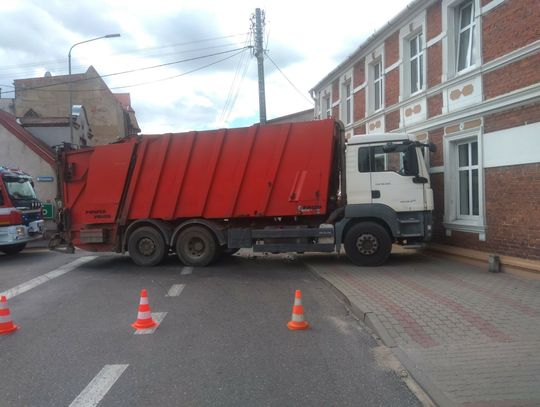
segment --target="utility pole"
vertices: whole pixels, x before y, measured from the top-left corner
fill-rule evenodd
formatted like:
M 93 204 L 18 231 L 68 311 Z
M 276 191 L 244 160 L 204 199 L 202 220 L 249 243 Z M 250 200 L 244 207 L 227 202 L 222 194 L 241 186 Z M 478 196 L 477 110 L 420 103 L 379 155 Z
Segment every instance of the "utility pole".
M 266 110 L 265 93 L 264 70 L 264 56 L 263 39 L 265 19 L 265 14 L 260 8 L 256 8 L 255 15 L 255 55 L 257 59 L 258 71 L 259 104 L 260 118 L 260 123 L 262 124 L 266 123 Z

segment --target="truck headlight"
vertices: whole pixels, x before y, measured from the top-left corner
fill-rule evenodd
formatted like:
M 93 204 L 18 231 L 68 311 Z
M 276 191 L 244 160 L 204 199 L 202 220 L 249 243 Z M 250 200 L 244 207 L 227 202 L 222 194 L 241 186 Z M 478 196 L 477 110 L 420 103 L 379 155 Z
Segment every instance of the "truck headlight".
M 16 229 L 16 233 L 17 237 L 25 237 L 25 228 L 22 226 L 17 226 Z

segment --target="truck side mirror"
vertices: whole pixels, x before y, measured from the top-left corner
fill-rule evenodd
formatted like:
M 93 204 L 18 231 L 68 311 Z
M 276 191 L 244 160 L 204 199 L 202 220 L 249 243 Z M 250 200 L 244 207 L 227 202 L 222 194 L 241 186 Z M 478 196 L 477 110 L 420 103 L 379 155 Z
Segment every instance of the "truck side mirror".
M 433 142 L 429 142 L 428 144 L 428 148 L 431 153 L 435 153 L 437 151 L 437 147 L 436 146 Z
M 419 172 L 418 161 L 416 153 L 416 149 L 413 144 L 412 147 L 409 147 L 406 152 L 405 156 L 404 165 L 405 174 L 418 176 Z

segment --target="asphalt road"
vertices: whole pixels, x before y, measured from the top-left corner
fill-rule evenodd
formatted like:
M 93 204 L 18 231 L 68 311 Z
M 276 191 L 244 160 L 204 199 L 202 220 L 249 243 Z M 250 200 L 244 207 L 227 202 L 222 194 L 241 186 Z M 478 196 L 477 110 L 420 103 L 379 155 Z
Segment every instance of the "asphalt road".
M 275 257 L 255 258 L 233 256 L 212 267 L 197 269 L 183 268 L 172 255 L 165 264 L 154 268 L 136 267 L 126 256 L 102 255 L 71 270 L 61 267 L 81 257 L 94 254 L 80 252 L 70 255 L 28 250 L 14 257 L 0 257 L 0 291 L 5 291 L 47 273 L 43 283 L 10 298 L 8 303 L 14 320 L 22 329 L 13 334 L 0 336 L 0 406 L 59 406 L 66 405 L 138 406 L 414 406 L 420 403 L 396 374 L 383 366 L 375 356 L 379 343 L 350 316 L 331 290 L 298 261 Z M 153 313 L 167 313 L 154 334 L 135 335 L 131 324 L 136 318 L 141 288 L 147 288 Z M 285 327 L 290 318 L 295 289 L 302 289 L 306 317 L 312 328 L 306 331 L 290 331 Z

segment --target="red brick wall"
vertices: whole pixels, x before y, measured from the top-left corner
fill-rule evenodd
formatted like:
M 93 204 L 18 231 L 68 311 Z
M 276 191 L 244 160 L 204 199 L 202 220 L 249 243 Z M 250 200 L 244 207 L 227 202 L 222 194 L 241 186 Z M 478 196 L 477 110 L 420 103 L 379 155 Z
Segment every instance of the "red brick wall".
M 538 0 L 511 0 L 503 3 L 484 16 L 482 23 L 483 58 L 484 63 L 504 55 L 513 50 L 520 48 L 537 40 L 540 39 L 540 4 Z
M 399 69 L 395 68 L 386 75 L 385 80 L 384 90 L 385 94 L 385 107 L 389 107 L 397 103 L 399 98 Z
M 533 55 L 522 59 L 516 62 L 512 63 L 494 71 L 491 71 L 483 75 L 483 86 L 485 98 L 488 99 L 540 82 L 540 52 Z
M 442 20 L 441 1 L 439 1 L 427 8 L 427 16 L 426 21 L 427 25 L 426 32 L 426 40 L 428 41 L 433 38 L 440 34 L 442 30 Z
M 397 62 L 399 58 L 399 31 L 397 31 L 386 39 L 384 48 L 385 58 L 385 67 L 388 67 Z
M 391 112 L 385 115 L 385 121 L 386 131 L 388 132 L 399 128 L 400 116 L 400 111 L 399 109 Z
M 332 117 L 339 120 L 340 119 L 339 110 L 339 105 L 332 107 Z
M 492 250 L 502 254 L 533 259 L 540 259 L 540 218 L 539 214 L 540 190 L 540 163 L 506 167 L 490 168 L 485 170 L 486 211 L 488 227 L 487 236 L 487 246 Z
M 429 132 L 428 137 L 430 142 L 434 143 L 436 145 L 437 151 L 433 153 L 432 151 L 430 154 L 430 167 L 440 166 L 444 165 L 443 156 L 443 136 L 444 132 L 443 127 Z
M 540 102 L 523 107 L 516 108 L 508 111 L 493 114 L 484 117 L 484 125 L 485 133 L 488 133 L 496 131 L 538 122 L 540 121 Z
M 357 135 L 366 134 L 366 127 L 365 123 L 354 128 L 354 134 Z
M 353 87 L 355 88 L 359 86 L 365 82 L 365 60 L 363 57 L 361 60 L 356 63 L 355 64 L 353 68 Z
M 365 89 L 361 89 L 361 90 L 355 93 L 354 94 L 354 99 L 353 104 L 354 108 L 353 117 L 353 121 L 357 121 L 363 119 L 365 116 L 365 109 L 366 105 L 365 96 Z
M 439 93 L 434 95 L 427 98 L 427 102 L 428 118 L 435 117 L 433 116 L 441 115 L 442 113 L 443 100 L 442 93 Z
M 441 83 L 442 69 L 442 44 L 440 41 L 427 49 L 427 80 L 428 88 L 436 85 Z
M 332 82 L 332 102 L 335 102 L 339 100 L 339 95 L 340 97 L 339 90 L 339 79 L 337 79 Z
M 540 260 L 540 217 L 533 215 L 538 213 L 540 198 L 540 163 L 492 168 L 485 169 L 486 241 L 480 241 L 477 233 L 472 233 L 453 231 L 450 237 L 446 237 L 443 225 L 444 217 L 444 174 L 432 174 L 431 179 L 434 192 L 434 241 L 441 243 L 503 255 L 513 256 L 535 260 Z

